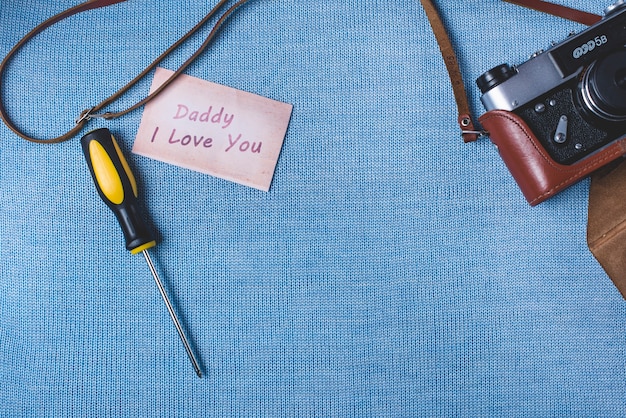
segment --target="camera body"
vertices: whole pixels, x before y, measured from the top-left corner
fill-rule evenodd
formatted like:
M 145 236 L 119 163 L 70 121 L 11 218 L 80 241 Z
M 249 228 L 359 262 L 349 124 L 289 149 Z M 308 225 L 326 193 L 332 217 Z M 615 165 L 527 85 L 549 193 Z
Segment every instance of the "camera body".
M 600 168 L 626 155 L 626 0 L 621 0 L 606 9 L 603 19 L 589 28 L 554 45 L 548 50 L 535 53 L 529 60 L 516 67 L 502 64 L 482 74 L 476 81 L 482 93 L 481 100 L 487 112 L 479 118 L 481 123 L 497 146 L 502 157 L 530 204 L 535 205 L 554 195 Z

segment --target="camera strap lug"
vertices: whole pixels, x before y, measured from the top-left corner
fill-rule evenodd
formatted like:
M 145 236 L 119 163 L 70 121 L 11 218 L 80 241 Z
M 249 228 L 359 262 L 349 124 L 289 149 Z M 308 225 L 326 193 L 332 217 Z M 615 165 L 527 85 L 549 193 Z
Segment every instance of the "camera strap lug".
M 485 137 L 489 136 L 489 132 L 485 130 L 462 130 L 461 133 L 463 136 L 466 135 L 475 135 L 479 138 Z

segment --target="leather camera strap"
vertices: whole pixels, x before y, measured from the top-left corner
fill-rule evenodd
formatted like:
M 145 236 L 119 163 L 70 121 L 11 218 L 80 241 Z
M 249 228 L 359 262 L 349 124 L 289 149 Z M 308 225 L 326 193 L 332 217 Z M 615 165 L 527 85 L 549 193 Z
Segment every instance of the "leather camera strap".
M 504 1 L 529 8 L 549 14 L 590 26 L 598 22 L 603 17 L 597 15 L 571 8 L 557 4 L 539 0 L 504 0 Z
M 450 80 L 459 115 L 458 122 L 464 142 L 473 142 L 484 133 L 478 131 L 471 115 L 469 103 L 465 88 L 465 84 L 460 69 L 455 52 L 439 13 L 431 0 L 420 0 L 426 14 L 442 55 Z
M 463 80 L 455 52 L 439 13 L 431 0 L 420 0 L 436 39 L 444 61 L 451 83 L 458 111 L 458 122 L 464 142 L 474 142 L 478 137 L 488 134 L 478 128 L 471 114 L 468 98 L 465 89 L 465 84 Z M 544 1 L 534 0 L 503 0 L 508 2 L 588 25 L 595 23 L 600 20 L 600 16 Z
M 4 83 L 0 83 L 0 117 L 9 128 L 20 137 L 26 140 L 37 143 L 58 143 L 68 140 L 77 134 L 88 120 L 96 118 L 112 119 L 128 113 L 145 104 L 156 96 L 177 78 L 209 45 L 226 19 L 240 6 L 249 0 L 239 0 L 232 6 L 218 19 L 213 28 L 199 48 L 154 92 L 125 110 L 114 112 L 96 113 L 115 101 L 155 68 L 163 59 L 205 25 L 224 5 L 229 0 L 220 0 L 216 6 L 194 27 L 165 51 L 136 77 L 116 92 L 98 104 L 81 112 L 74 127 L 64 134 L 50 139 L 42 139 L 34 138 L 24 133 L 13 123 L 6 110 L 4 104 L 2 90 Z M 128 0 L 90 0 L 61 12 L 38 25 L 21 39 L 10 51 L 0 64 L 0 80 L 2 80 L 2 75 L 13 57 L 21 48 L 35 36 L 56 23 L 75 14 L 92 9 L 99 8 L 123 2 Z
M 221 0 L 197 25 L 169 48 L 142 72 L 122 88 L 98 104 L 81 112 L 74 127 L 63 135 L 50 139 L 38 139 L 25 134 L 14 124 L 4 106 L 2 91 L 3 83 L 0 83 L 0 117 L 11 130 L 23 139 L 38 143 L 56 143 L 64 141 L 76 135 L 88 120 L 98 117 L 109 119 L 121 116 L 145 104 L 163 90 L 175 79 L 206 49 L 222 24 L 233 11 L 248 0 L 240 0 L 227 10 L 217 22 L 203 44 L 198 49 L 166 82 L 150 95 L 123 111 L 114 112 L 96 113 L 115 101 L 158 65 L 165 57 L 196 32 L 225 4 L 227 0 Z M 485 132 L 477 129 L 472 117 L 463 79 L 459 67 L 457 57 L 438 12 L 431 0 L 420 0 L 423 6 L 441 51 L 450 79 L 459 114 L 458 121 L 464 142 L 474 141 Z M 61 12 L 38 25 L 15 45 L 0 64 L 0 78 L 14 55 L 33 37 L 61 20 L 81 12 L 123 2 L 128 0 L 90 0 Z M 587 24 L 595 23 L 601 17 L 563 6 L 539 0 L 504 0 L 506 1 Z

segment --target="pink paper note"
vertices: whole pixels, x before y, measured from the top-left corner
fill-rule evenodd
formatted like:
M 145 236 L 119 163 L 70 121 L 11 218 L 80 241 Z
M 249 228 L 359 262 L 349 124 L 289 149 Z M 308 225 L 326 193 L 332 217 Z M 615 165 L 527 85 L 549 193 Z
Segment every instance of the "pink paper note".
M 146 105 L 142 117 L 132 151 L 137 154 L 225 179 L 265 191 L 269 189 L 291 115 L 291 105 L 182 74 L 172 84 Z M 169 70 L 157 68 L 151 88 L 151 93 L 173 73 Z

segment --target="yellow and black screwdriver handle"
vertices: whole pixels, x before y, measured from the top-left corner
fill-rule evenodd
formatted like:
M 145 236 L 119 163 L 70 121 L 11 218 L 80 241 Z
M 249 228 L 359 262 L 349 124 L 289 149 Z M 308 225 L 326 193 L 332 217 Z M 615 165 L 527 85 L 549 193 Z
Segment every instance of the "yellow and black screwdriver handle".
M 100 196 L 116 216 L 125 236 L 126 248 L 134 255 L 156 245 L 156 241 L 147 225 L 138 200 L 138 190 L 136 180 L 114 137 L 108 129 L 102 128 L 88 133 L 82 137 L 81 142 L 84 155 L 98 192 Z

